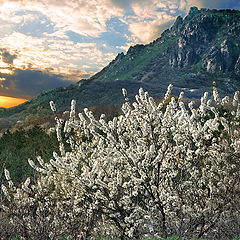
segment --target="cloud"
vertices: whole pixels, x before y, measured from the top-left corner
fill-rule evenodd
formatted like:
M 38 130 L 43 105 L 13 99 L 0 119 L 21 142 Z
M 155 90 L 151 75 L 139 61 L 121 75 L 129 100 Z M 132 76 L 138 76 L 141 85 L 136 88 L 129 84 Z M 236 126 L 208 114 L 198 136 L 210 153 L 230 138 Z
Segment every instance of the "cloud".
M 80 43 L 76 43 L 67 39 L 54 39 L 47 37 L 39 38 L 30 36 L 17 32 L 13 32 L 13 33 L 2 38 L 0 41 L 1 46 L 5 49 L 7 49 L 4 53 L 2 50 L 3 63 L 3 67 L 8 67 L 7 61 L 12 64 L 12 67 L 16 69 L 22 69 L 43 70 L 48 68 L 50 72 L 57 74 L 68 75 L 78 71 L 83 71 L 87 69 L 81 69 L 82 64 L 87 62 L 89 66 L 92 65 L 92 71 L 104 66 L 111 60 L 109 54 L 104 54 L 99 50 L 97 48 L 96 43 L 84 42 Z M 72 76 L 75 81 L 79 81 L 81 78 L 78 79 L 79 74 Z M 92 75 L 92 72 L 84 74 Z M 95 64 L 99 64 L 97 68 Z
M 173 22 L 173 19 L 168 21 L 162 22 L 164 21 L 160 22 L 158 20 L 148 21 L 146 21 L 135 23 L 130 24 L 129 30 L 133 33 L 132 34 L 142 41 L 144 43 L 148 43 L 154 40 L 159 37 L 163 31 L 171 26 Z
M 114 16 L 123 16 L 123 10 L 119 7 L 117 5 L 113 5 L 110 0 L 88 0 L 90 1 L 80 0 L 71 1 L 65 0 L 46 0 L 40 1 L 36 0 L 26 1 L 21 1 L 14 0 L 10 1 L 0 1 L 0 12 L 1 18 L 9 21 L 16 24 L 24 21 L 24 16 L 14 14 L 18 11 L 36 11 L 41 13 L 49 19 L 54 23 L 56 29 L 68 28 L 67 29 L 80 34 L 89 36 L 98 37 L 102 32 L 106 31 L 106 21 Z
M 0 95 L 6 95 L 14 97 L 24 98 L 28 99 L 41 93 L 41 92 L 62 86 L 66 86 L 74 82 L 65 81 L 63 76 L 55 74 L 48 73 L 47 71 L 27 70 L 19 70 L 15 70 L 14 75 L 6 75 L 0 74 L 0 79 L 4 77 L 5 81 L 1 81 Z
M 14 54 L 13 55 L 9 53 L 6 49 L 0 49 L 0 55 L 2 56 L 2 60 L 3 62 L 11 65 L 12 63 L 13 65 L 13 60 L 17 58 L 17 56 L 18 55 Z
M 195 6 L 199 8 L 218 8 L 218 7 L 222 1 L 220 0 L 211 1 L 207 0 L 208 1 L 202 0 L 183 0 L 180 2 L 185 2 L 185 7 L 184 9 L 186 12 L 189 11 L 190 7 Z
M 163 31 L 171 26 L 175 18 L 174 14 L 176 13 L 177 5 L 177 1 L 169 1 L 147 0 L 143 0 L 139 1 L 132 1 L 132 8 L 135 16 L 128 19 L 129 25 L 129 31 L 131 32 L 132 36 L 139 40 L 139 41 L 143 43 L 147 43 L 159 37 Z
M 129 0 L 120 0 L 122 1 L 116 0 L 111 0 L 112 4 L 116 6 L 117 7 L 121 8 L 125 10 L 131 7 L 131 2 L 133 1 Z
M 75 81 L 80 80 L 82 75 L 79 72 L 85 71 L 85 76 L 89 76 L 106 65 L 114 55 L 110 51 L 112 50 L 105 48 L 104 52 L 100 51 L 93 39 L 91 42 L 78 42 L 69 39 L 68 32 L 72 32 L 91 38 L 99 38 L 102 33 L 106 31 L 106 27 L 107 21 L 113 17 L 122 17 L 124 13 L 120 6 L 114 6 L 110 0 L 94 0 L 86 1 L 80 0 L 76 1 L 58 0 L 47 0 L 39 1 L 35 0 L 27 1 L 22 1 L 12 0 L 10 1 L 0 1 L 0 19 L 8 28 L 8 32 L 4 32 L 0 29 L 1 36 L 0 43 L 0 47 L 5 48 L 10 55 L 6 54 L 2 55 L 4 61 L 12 64 L 14 69 L 20 69 L 43 70 L 48 68 L 51 73 L 65 75 L 66 79 L 70 79 L 70 74 L 75 73 L 72 77 Z M 7 71 L 7 65 L 3 71 Z M 81 67 L 88 66 L 88 68 Z
M 135 44 L 130 43 L 126 43 L 128 44 L 121 46 L 117 46 L 117 48 L 122 50 L 126 52 L 127 52 L 127 51 L 130 47 L 134 45 Z
M 57 30 L 51 33 L 45 32 L 43 32 L 43 35 L 50 38 L 64 39 L 68 39 L 68 36 L 66 34 L 67 30 L 66 28 L 62 28 L 62 29 Z

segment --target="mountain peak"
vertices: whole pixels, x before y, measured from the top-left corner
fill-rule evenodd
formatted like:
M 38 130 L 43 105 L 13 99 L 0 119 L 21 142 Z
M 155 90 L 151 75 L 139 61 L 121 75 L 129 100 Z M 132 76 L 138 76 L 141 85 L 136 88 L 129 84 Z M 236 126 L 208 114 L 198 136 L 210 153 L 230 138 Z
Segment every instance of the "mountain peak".
M 188 14 L 189 16 L 193 16 L 201 12 L 199 10 L 196 6 L 192 6 L 194 7 L 191 7 Z

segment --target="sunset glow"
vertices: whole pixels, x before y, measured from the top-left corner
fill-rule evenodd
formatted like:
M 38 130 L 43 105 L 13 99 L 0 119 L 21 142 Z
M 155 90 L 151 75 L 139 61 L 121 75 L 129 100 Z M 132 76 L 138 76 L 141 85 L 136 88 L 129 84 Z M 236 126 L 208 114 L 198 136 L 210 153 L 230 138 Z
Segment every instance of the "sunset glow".
M 2 96 L 0 96 L 0 107 L 7 108 L 13 107 L 25 102 L 29 100 L 25 99 L 17 98 Z

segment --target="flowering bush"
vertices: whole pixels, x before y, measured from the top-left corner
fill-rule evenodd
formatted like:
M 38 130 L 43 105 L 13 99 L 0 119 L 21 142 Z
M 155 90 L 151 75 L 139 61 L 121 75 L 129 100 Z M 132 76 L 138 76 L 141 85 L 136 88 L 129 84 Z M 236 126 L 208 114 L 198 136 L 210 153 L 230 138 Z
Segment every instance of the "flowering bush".
M 59 239 L 66 235 L 75 239 L 93 237 L 119 237 L 124 238 L 163 237 L 174 235 L 188 238 L 193 237 L 223 238 L 234 237 L 240 234 L 239 226 L 240 192 L 240 113 L 239 92 L 235 93 L 233 100 L 228 97 L 220 99 L 214 86 L 213 91 L 214 102 L 212 104 L 206 92 L 202 98 L 200 106 L 195 110 L 191 101 L 187 109 L 182 100 L 183 92 L 176 101 L 174 97 L 169 101 L 172 85 L 170 85 L 162 102 L 157 105 L 153 99 L 141 88 L 133 105 L 128 102 L 126 89 L 122 89 L 126 100 L 122 107 L 123 114 L 108 122 L 104 121 L 104 114 L 99 119 L 95 119 L 91 111 L 86 109 L 76 117 L 75 103 L 73 99 L 69 119 L 64 123 L 61 119 L 57 119 L 56 129 L 60 147 L 60 155 L 54 153 L 50 163 L 45 163 L 39 156 L 37 165 L 30 159 L 29 164 L 41 174 L 36 183 L 31 184 L 29 179 L 18 188 L 14 188 L 7 169 L 5 173 L 10 187 L 1 186 L 6 198 L 6 203 L 3 207 L 5 214 L 9 216 L 10 224 L 14 225 L 18 235 L 26 239 L 44 236 L 40 239 Z M 62 139 L 63 132 L 67 137 L 72 150 L 66 153 Z M 52 110 L 56 112 L 55 104 L 50 102 Z

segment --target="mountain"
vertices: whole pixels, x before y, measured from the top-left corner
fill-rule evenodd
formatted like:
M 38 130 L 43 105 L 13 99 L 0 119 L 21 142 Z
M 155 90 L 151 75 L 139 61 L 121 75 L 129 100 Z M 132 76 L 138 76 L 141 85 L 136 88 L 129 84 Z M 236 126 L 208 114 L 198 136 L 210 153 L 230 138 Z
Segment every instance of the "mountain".
M 162 33 L 161 37 L 149 44 L 145 45 L 137 45 L 129 48 L 126 54 L 122 53 L 118 54 L 115 59 L 99 72 L 89 79 L 82 80 L 67 87 L 59 88 L 43 93 L 29 101 L 18 106 L 8 109 L 0 109 L 0 118 L 9 118 L 9 121 L 23 120 L 27 115 L 36 115 L 50 113 L 49 102 L 52 99 L 56 104 L 58 111 L 62 111 L 69 110 L 71 99 L 76 98 L 78 108 L 94 106 L 101 104 L 121 104 L 123 100 L 121 88 L 126 88 L 131 101 L 141 86 L 146 90 L 155 98 L 162 98 L 170 82 L 174 85 L 174 89 L 173 94 L 178 94 L 184 90 L 186 98 L 200 98 L 204 91 L 210 91 L 214 80 L 221 95 L 230 94 L 240 88 L 240 11 L 234 10 L 219 10 L 199 9 L 193 6 L 185 18 L 178 17 L 172 27 Z

